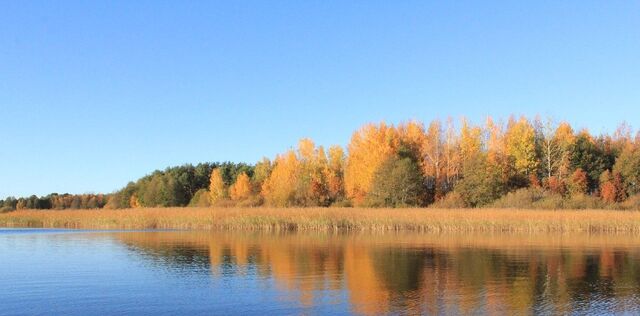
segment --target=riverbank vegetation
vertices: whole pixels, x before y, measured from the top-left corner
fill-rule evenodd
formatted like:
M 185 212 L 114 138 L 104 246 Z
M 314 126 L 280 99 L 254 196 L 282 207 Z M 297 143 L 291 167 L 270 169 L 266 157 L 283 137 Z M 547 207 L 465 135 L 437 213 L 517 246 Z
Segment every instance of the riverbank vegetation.
M 634 137 L 630 127 L 623 124 L 612 134 L 593 135 L 586 129 L 576 130 L 566 122 L 511 117 L 506 123 L 488 118 L 483 124 L 474 125 L 463 119 L 459 122 L 450 119 L 445 122 L 436 120 L 427 125 L 414 121 L 393 125 L 382 123 L 365 125 L 353 134 L 347 147 L 333 146 L 327 149 L 308 139 L 302 139 L 295 150 L 291 149 L 277 156 L 272 160 L 265 158 L 254 165 L 230 163 L 208 163 L 175 167 L 152 173 L 111 194 L 90 196 L 53 195 L 18 199 L 10 198 L 0 201 L 0 209 L 6 211 L 18 209 L 41 209 L 175 207 L 183 206 L 204 207 L 317 207 L 340 206 L 371 207 L 500 208 L 553 209 L 640 209 L 640 133 Z
M 387 208 L 370 209 L 366 208 L 265 208 L 144 208 L 121 210 L 66 210 L 53 212 L 47 211 L 25 210 L 0 214 L 0 227 L 29 227 L 91 229 L 178 229 L 201 230 L 257 230 L 280 231 L 370 231 L 379 232 L 390 231 L 441 232 L 474 232 L 485 233 L 489 232 L 550 233 L 640 233 L 640 212 L 593 210 L 571 211 L 480 209 L 471 211 L 467 209 L 418 209 L 412 208 L 399 211 Z

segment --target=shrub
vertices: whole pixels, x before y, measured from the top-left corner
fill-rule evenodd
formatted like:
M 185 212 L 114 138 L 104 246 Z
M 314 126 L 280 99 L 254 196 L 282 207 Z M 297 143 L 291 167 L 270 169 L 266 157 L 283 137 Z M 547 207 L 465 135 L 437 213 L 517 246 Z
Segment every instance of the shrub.
M 614 205 L 613 208 L 621 209 L 626 210 L 640 210 L 640 194 L 636 194 L 636 195 L 631 196 L 628 198 L 623 202 Z
M 14 208 L 10 206 L 4 206 L 0 208 L 0 213 L 6 213 L 10 212 L 15 211 L 15 208 Z
M 563 207 L 566 209 L 594 209 L 601 208 L 604 206 L 602 202 L 599 198 L 590 195 L 582 194 L 573 194 L 569 199 L 565 200 Z
M 534 204 L 548 196 L 549 194 L 540 188 L 530 187 L 528 188 L 524 188 L 508 193 L 504 196 L 492 203 L 489 207 L 500 208 L 517 208 L 521 209 L 528 208 L 534 208 Z
M 351 200 L 347 199 L 341 199 L 343 200 L 339 200 L 330 205 L 332 207 L 353 207 L 353 204 Z
M 210 197 L 209 191 L 206 189 L 201 189 L 196 192 L 191 200 L 188 205 L 190 207 L 207 207 L 211 206 Z
M 535 209 L 544 209 L 553 210 L 562 209 L 564 206 L 564 202 L 565 200 L 562 195 L 556 193 L 548 192 L 544 198 L 537 201 L 533 203 L 532 208 Z
M 559 194 L 550 192 L 537 188 L 530 187 L 511 192 L 491 204 L 490 207 L 497 208 L 537 209 L 594 209 L 601 208 L 605 205 L 600 199 L 595 196 L 578 193 L 574 194 L 570 197 L 564 198 Z
M 460 194 L 456 192 L 450 192 L 443 198 L 430 205 L 430 208 L 443 209 L 457 209 L 465 207 L 465 203 Z
M 239 207 L 257 207 L 262 205 L 263 204 L 263 200 L 261 196 L 251 196 L 247 198 L 238 202 L 237 202 L 236 206 Z

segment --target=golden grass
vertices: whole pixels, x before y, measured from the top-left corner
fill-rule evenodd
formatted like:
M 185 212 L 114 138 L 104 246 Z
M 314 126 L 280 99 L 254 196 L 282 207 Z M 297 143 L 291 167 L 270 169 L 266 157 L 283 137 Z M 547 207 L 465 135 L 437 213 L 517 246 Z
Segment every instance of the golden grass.
M 23 210 L 0 215 L 0 227 L 33 227 L 89 229 L 174 229 L 197 230 L 238 230 L 315 231 L 407 231 L 430 232 L 512 232 L 535 233 L 549 232 L 628 233 L 640 233 L 640 212 L 634 211 L 590 210 L 568 210 L 556 211 L 534 210 L 480 209 L 377 209 L 355 208 L 144 208 L 120 210 L 74 210 L 52 211 Z
M 602 249 L 610 250 L 619 249 L 637 249 L 640 244 L 640 235 L 616 234 L 591 234 L 587 233 L 563 234 L 523 234 L 451 233 L 426 233 L 402 232 L 383 234 L 328 234 L 321 232 L 316 233 L 312 232 L 302 234 L 292 233 L 274 233 L 259 231 L 252 232 L 224 231 L 213 232 L 205 231 L 125 231 L 112 235 L 128 244 L 154 248 L 175 245 L 204 249 L 225 245 L 232 249 L 236 247 L 248 249 L 254 247 L 287 247 L 296 249 L 328 247 L 339 247 L 349 244 L 366 247 L 424 248 L 429 247 L 440 249 L 458 250 L 467 248 L 500 250 L 504 252 L 538 250 L 554 250 L 561 251 L 565 249 L 577 250 Z

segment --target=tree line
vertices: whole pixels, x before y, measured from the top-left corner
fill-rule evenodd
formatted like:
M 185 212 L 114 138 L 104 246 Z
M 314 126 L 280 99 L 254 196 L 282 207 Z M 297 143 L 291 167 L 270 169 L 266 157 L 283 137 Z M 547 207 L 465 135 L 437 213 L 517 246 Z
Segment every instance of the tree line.
M 4 212 L 19 209 L 90 209 L 103 208 L 107 203 L 109 196 L 102 194 L 61 194 L 53 193 L 46 196 L 39 197 L 34 195 L 20 198 L 10 197 L 0 201 L 0 212 Z
M 101 199 L 101 203 L 81 204 L 88 208 L 95 207 L 120 208 L 186 206 L 259 206 L 290 207 L 294 206 L 439 207 L 476 207 L 569 208 L 640 208 L 640 133 L 633 135 L 631 127 L 621 124 L 613 134 L 592 135 L 587 129 L 575 130 L 569 123 L 537 118 L 511 117 L 505 122 L 488 118 L 483 124 L 475 125 L 466 120 L 435 120 L 426 125 L 415 120 L 396 125 L 384 123 L 368 124 L 354 132 L 347 147 L 333 146 L 326 149 L 309 139 L 302 139 L 297 147 L 278 155 L 272 160 L 265 158 L 253 165 L 238 163 L 207 163 L 174 167 L 152 173 Z M 28 198 L 29 204 L 17 205 L 16 200 L 0 201 L 0 208 L 7 204 L 16 208 L 74 208 L 69 205 Z

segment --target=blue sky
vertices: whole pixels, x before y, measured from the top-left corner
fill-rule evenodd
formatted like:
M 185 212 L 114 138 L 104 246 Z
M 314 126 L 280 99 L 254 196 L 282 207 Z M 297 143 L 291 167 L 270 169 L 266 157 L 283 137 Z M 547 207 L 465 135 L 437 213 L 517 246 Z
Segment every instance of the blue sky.
M 477 123 L 488 115 L 503 117 L 514 114 L 553 116 L 594 132 L 611 131 L 622 121 L 640 127 L 640 2 L 634 1 L 360 1 L 321 1 L 1 1 L 0 11 L 0 196 L 58 193 L 111 192 L 152 171 L 172 165 L 210 161 L 254 162 L 264 156 L 271 157 L 294 145 L 300 137 L 312 137 L 319 145 L 347 144 L 352 132 L 365 122 L 385 120 L 391 122 L 465 116 Z

